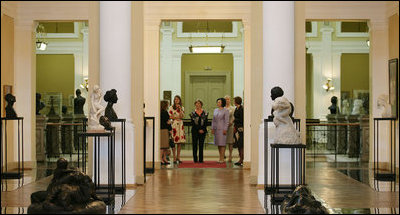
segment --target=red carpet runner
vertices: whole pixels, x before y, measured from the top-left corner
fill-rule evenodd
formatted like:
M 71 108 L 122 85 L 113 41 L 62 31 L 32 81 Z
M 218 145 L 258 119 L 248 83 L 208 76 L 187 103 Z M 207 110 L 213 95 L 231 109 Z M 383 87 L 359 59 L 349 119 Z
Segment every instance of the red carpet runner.
M 226 163 L 221 163 L 221 164 L 216 161 L 204 161 L 204 163 L 195 163 L 192 161 L 183 161 L 183 163 L 179 164 L 178 168 L 226 168 Z

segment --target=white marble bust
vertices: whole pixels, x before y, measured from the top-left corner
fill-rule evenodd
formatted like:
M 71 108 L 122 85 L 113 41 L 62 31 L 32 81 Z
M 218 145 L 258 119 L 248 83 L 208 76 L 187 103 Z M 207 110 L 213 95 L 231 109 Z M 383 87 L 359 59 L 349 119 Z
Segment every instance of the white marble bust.
M 342 102 L 342 113 L 346 115 L 350 114 L 350 104 L 348 100 L 349 99 L 344 99 Z
M 378 116 L 384 118 L 391 117 L 391 105 L 389 103 L 389 96 L 384 94 L 383 94 L 379 96 L 377 100 Z
M 95 85 L 93 89 L 93 91 L 91 95 L 91 104 L 90 108 L 88 126 L 89 126 L 89 130 L 104 130 L 104 127 L 100 125 L 99 120 L 101 116 L 105 109 L 106 108 L 101 105 L 102 92 L 98 85 Z
M 300 137 L 300 133 L 296 130 L 292 120 L 289 115 L 291 112 L 291 106 L 289 100 L 284 97 L 278 97 L 280 98 L 276 98 L 272 106 L 274 118 L 273 121 L 276 127 L 275 137 L 274 139 L 274 143 L 279 144 L 300 144 L 301 142 Z
M 363 101 L 360 99 L 355 99 L 354 102 L 352 113 L 352 115 L 357 115 L 361 114 L 362 110 Z

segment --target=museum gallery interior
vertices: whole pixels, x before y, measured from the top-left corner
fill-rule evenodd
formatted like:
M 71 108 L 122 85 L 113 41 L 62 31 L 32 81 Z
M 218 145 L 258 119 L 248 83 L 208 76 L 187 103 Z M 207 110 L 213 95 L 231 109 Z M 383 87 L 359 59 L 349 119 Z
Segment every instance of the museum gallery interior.
M 399 1 L 293 1 L 273 2 L 251 1 L 120 1 L 1 1 L 1 214 L 63 213 L 180 214 L 192 213 L 271 214 L 399 214 Z

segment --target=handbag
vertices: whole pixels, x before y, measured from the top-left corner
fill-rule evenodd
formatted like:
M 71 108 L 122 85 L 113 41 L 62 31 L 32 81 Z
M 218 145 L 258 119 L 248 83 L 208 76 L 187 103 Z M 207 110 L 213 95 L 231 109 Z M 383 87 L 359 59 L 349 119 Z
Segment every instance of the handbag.
M 234 134 L 234 139 L 233 148 L 238 148 L 239 133 L 237 132 L 235 133 Z
M 172 135 L 169 135 L 169 142 L 170 148 L 175 148 L 175 144 L 172 138 Z

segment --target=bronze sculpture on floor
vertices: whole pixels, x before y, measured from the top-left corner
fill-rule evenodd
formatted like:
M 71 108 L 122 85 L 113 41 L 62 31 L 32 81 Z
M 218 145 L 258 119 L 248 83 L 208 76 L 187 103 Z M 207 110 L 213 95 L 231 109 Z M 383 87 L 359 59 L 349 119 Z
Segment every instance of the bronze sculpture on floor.
M 16 101 L 16 97 L 9 93 L 5 95 L 5 100 L 7 101 L 7 105 L 5 109 L 6 113 L 6 118 L 10 119 L 14 119 L 17 118 L 17 115 L 13 107 L 13 106 Z
M 281 205 L 281 210 L 282 214 L 329 214 L 329 213 L 325 207 L 318 201 L 314 198 L 310 191 L 306 186 L 302 185 L 299 185 L 290 196 L 285 196 L 285 198 Z
M 57 167 L 54 172 L 53 178 L 46 191 L 40 191 L 36 192 L 31 195 L 31 204 L 28 208 L 28 214 L 51 214 L 68 213 L 101 214 L 106 214 L 106 204 L 98 198 L 95 192 L 95 186 L 90 177 L 75 169 L 68 168 L 68 161 L 61 157 L 57 162 Z

